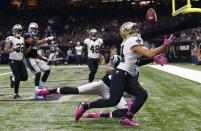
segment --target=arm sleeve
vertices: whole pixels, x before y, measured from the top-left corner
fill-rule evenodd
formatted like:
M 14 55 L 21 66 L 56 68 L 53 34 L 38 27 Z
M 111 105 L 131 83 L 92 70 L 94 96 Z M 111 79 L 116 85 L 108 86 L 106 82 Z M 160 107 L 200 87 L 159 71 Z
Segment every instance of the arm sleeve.
M 142 57 L 138 58 L 138 59 L 136 63 L 138 66 L 142 66 L 150 63 L 154 61 L 154 60 L 147 57 Z

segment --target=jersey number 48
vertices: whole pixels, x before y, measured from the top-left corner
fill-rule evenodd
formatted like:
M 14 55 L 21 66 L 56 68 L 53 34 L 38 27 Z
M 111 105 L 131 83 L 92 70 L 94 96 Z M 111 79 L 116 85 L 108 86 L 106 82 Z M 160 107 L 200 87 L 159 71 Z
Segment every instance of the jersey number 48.
M 100 46 L 98 45 L 94 45 L 96 46 L 92 45 L 90 49 L 92 52 L 93 53 L 99 53 Z

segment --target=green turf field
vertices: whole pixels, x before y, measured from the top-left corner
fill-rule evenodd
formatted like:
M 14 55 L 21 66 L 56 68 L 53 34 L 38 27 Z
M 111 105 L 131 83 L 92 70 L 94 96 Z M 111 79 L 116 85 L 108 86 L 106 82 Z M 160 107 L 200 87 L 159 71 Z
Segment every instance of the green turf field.
M 81 101 L 88 101 L 97 99 L 97 96 L 82 95 L 78 96 L 68 95 L 70 96 L 49 96 L 47 101 L 36 101 L 32 100 L 34 91 L 33 76 L 29 71 L 29 81 L 21 83 L 20 94 L 23 99 L 20 101 L 13 101 L 12 99 L 13 89 L 9 88 L 9 75 L 0 76 L 0 131 L 38 131 L 36 130 L 45 131 L 54 131 L 58 130 L 73 131 L 98 131 L 96 130 L 105 131 L 130 131 L 128 130 L 157 131 L 159 130 L 164 131 L 190 131 L 201 130 L 201 85 L 197 83 L 156 70 L 150 67 L 141 67 L 140 81 L 147 90 L 149 94 L 149 97 L 144 106 L 136 115 L 134 119 L 140 123 L 140 126 L 136 127 L 127 127 L 119 125 L 119 119 L 91 119 L 81 118 L 80 123 L 75 123 L 73 115 L 78 103 Z M 52 67 L 52 71 L 49 79 L 51 82 L 47 82 L 48 88 L 52 88 L 65 85 L 76 86 L 87 83 L 88 72 L 87 68 L 82 68 L 79 73 L 76 68 L 66 67 Z M 100 67 L 96 77 L 101 78 L 105 71 L 104 67 Z M 9 68 L 0 69 L 0 74 L 7 72 L 10 72 Z M 111 111 L 113 108 L 107 109 L 100 109 L 104 111 Z

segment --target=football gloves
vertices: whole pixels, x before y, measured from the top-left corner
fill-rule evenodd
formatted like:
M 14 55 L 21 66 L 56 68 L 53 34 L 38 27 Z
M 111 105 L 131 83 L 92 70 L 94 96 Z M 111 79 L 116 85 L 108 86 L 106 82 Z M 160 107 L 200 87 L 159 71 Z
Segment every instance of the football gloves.
M 169 38 L 166 36 L 165 36 L 163 44 L 166 46 L 167 46 L 171 45 L 175 40 L 176 38 L 172 33 L 169 37 Z

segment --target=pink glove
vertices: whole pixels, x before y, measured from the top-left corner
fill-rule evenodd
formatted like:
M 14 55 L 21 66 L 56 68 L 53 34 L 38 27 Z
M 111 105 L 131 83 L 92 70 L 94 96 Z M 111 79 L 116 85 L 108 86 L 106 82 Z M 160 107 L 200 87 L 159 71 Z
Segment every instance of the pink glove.
M 176 38 L 172 33 L 168 39 L 167 36 L 165 36 L 163 44 L 166 46 L 167 46 L 171 45 L 175 40 Z
M 167 58 L 161 55 L 157 55 L 153 57 L 153 59 L 154 61 L 162 66 L 165 64 L 167 64 L 168 60 L 167 62 Z

